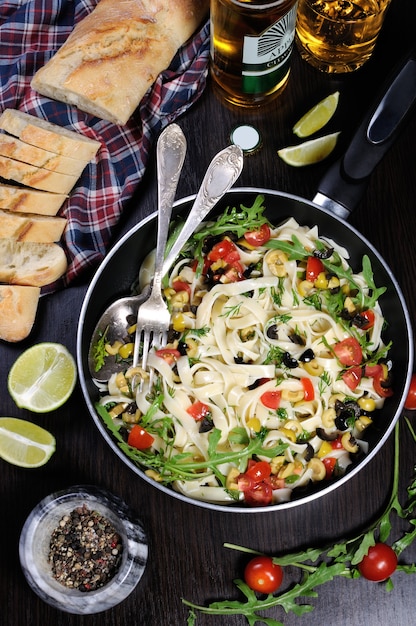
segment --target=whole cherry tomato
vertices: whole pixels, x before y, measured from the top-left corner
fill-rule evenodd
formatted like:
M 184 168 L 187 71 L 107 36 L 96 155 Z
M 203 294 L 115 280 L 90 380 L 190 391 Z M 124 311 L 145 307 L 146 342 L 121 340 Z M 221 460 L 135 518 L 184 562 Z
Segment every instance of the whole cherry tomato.
M 392 548 L 386 544 L 382 543 L 376 543 L 375 545 L 370 547 L 367 553 L 359 564 L 358 569 L 362 576 L 368 580 L 376 582 L 381 582 L 387 579 L 393 574 L 397 567 L 398 560 L 396 554 Z
M 412 376 L 410 385 L 406 400 L 404 405 L 407 410 L 416 410 L 416 374 L 413 374 Z
M 246 565 L 244 573 L 244 579 L 246 583 L 252 590 L 267 594 L 275 592 L 281 585 L 283 578 L 283 571 L 281 566 L 274 563 L 271 557 L 263 556 L 258 556 L 254 558 Z

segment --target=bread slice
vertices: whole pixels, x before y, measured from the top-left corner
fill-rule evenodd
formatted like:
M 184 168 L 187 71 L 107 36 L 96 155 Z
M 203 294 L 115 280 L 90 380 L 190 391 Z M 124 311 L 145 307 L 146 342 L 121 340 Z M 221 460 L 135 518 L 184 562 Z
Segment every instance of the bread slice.
M 56 242 L 60 240 L 68 220 L 62 217 L 18 213 L 0 209 L 0 233 L 2 238 L 11 238 L 20 241 L 36 242 L 41 243 Z
M 88 162 L 94 158 L 98 151 L 101 145 L 99 141 L 94 140 L 60 126 L 15 109 L 5 109 L 0 117 L 0 128 L 8 133 L 17 137 L 22 141 L 34 146 L 65 156 L 73 158 L 84 162 Z
M 30 334 L 35 320 L 40 294 L 40 287 L 9 285 L 0 285 L 0 339 L 10 342 L 17 342 L 23 340 Z
M 79 177 L 86 166 L 85 160 L 81 160 L 61 155 L 33 146 L 22 141 L 16 137 L 0 132 L 0 156 L 9 157 L 25 163 L 44 168 L 50 170 Z
M 5 179 L 14 181 L 40 190 L 64 194 L 68 194 L 77 182 L 78 177 L 48 170 L 43 168 L 34 166 L 6 157 L 0 156 L 0 176 Z
M 0 282 L 18 285 L 26 285 L 40 287 L 50 284 L 59 278 L 65 273 L 67 266 L 67 262 L 65 254 L 62 248 L 57 243 L 45 243 L 21 242 L 5 238 L 0 239 Z
M 67 195 L 53 193 L 15 186 L 0 183 L 0 209 L 6 209 L 10 211 L 29 213 L 33 213 L 52 216 L 56 215 L 58 211 L 67 198 Z
M 114 123 L 124 125 L 137 107 L 148 89 L 154 82 L 159 74 L 168 67 L 178 49 L 192 35 L 208 12 L 210 0 L 100 0 L 94 10 L 77 24 L 65 43 L 45 65 L 37 71 L 31 83 L 32 88 L 43 95 L 76 106 L 81 110 Z

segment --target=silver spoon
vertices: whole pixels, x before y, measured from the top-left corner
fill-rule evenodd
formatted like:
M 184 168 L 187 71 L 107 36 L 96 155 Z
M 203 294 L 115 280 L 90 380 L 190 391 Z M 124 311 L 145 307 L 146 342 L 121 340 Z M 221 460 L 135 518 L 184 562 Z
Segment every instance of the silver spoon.
M 111 344 L 115 340 L 126 335 L 127 320 L 130 316 L 137 317 L 138 308 L 147 298 L 149 294 L 149 286 L 140 295 L 134 295 L 121 298 L 112 303 L 103 313 L 94 330 L 89 348 L 88 363 L 91 376 L 98 382 L 107 382 L 113 373 L 123 370 L 126 364 L 120 363 L 115 357 L 106 357 L 103 366 L 96 372 L 97 361 L 95 352 L 97 344 L 105 333 L 107 342 Z M 157 143 L 158 204 L 158 220 L 166 223 L 166 230 L 168 229 L 174 200 L 179 179 L 185 157 L 187 145 L 185 136 L 177 124 L 170 124 L 161 134 Z
M 231 145 L 214 156 L 208 168 L 189 214 L 178 236 L 166 258 L 163 265 L 162 276 L 166 275 L 182 248 L 204 218 L 232 186 L 240 175 L 243 167 L 243 153 L 240 147 Z M 91 375 L 97 382 L 107 382 L 112 372 L 124 369 L 114 359 L 106 358 L 105 364 L 99 371 L 95 373 L 91 352 L 96 331 L 94 331 L 93 339 L 90 344 L 89 365 Z M 130 302 L 134 299 L 135 311 L 127 313 L 137 315 L 138 306 L 148 298 L 150 291 L 150 285 L 147 285 L 140 295 L 121 299 L 118 303 Z M 114 337 L 121 337 L 125 335 L 126 323 L 126 317 L 124 317 L 123 324 Z M 109 361 L 112 367 L 106 366 Z M 99 338 L 97 334 L 95 341 Z

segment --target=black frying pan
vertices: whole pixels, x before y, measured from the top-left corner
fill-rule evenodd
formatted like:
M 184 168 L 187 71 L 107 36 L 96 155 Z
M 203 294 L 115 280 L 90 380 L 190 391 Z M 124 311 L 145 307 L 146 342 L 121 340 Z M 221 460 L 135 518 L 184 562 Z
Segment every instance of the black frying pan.
M 328 493 L 339 487 L 356 474 L 378 453 L 389 436 L 402 410 L 412 373 L 413 359 L 413 342 L 411 325 L 407 308 L 397 281 L 381 256 L 371 244 L 345 220 L 361 198 L 371 171 L 384 155 L 410 111 L 416 98 L 416 59 L 411 55 L 403 64 L 396 77 L 361 125 L 344 157 L 332 167 L 321 182 L 314 202 L 289 194 L 272 190 L 252 188 L 235 188 L 227 193 L 212 214 L 221 212 L 228 206 L 250 205 L 259 193 L 264 195 L 267 216 L 271 223 L 277 224 L 292 216 L 301 224 L 310 226 L 317 225 L 321 237 L 328 237 L 347 248 L 350 254 L 350 264 L 357 271 L 361 269 L 363 256 L 368 255 L 371 261 L 376 285 L 388 287 L 380 300 L 383 313 L 389 323 L 386 339 L 393 343 L 390 355 L 394 363 L 394 396 L 387 398 L 373 426 L 365 431 L 370 453 L 351 466 L 346 475 L 331 482 L 324 481 L 293 493 L 293 499 L 289 502 L 266 507 L 245 508 L 240 505 L 219 505 L 193 500 L 151 480 L 121 452 L 95 411 L 94 404 L 97 399 L 97 389 L 90 377 L 88 365 L 88 351 L 91 337 L 99 315 L 111 301 L 128 293 L 137 276 L 138 270 L 147 253 L 155 247 L 156 213 L 143 220 L 127 233 L 113 248 L 101 264 L 87 291 L 81 312 L 77 341 L 77 356 L 80 381 L 88 408 L 97 427 L 111 448 L 135 473 L 161 491 L 186 502 L 214 510 L 246 513 L 275 511 L 302 504 Z M 175 202 L 175 211 L 186 214 L 192 204 L 194 196 Z

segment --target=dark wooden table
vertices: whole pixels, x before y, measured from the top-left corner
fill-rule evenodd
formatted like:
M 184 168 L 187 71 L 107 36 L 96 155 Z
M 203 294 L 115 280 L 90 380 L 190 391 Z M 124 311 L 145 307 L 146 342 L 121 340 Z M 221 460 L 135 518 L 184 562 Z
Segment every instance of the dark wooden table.
M 0 576 L 0 623 L 12 626 L 167 626 L 186 624 L 187 610 L 181 601 L 182 597 L 196 602 L 239 597 L 231 580 L 242 575 L 242 556 L 222 546 L 226 541 L 274 554 L 335 541 L 361 531 L 382 512 L 391 488 L 393 441 L 389 441 L 378 456 L 342 488 L 307 505 L 275 513 L 255 515 L 217 513 L 171 499 L 138 478 L 108 449 L 89 416 L 79 386 L 66 406 L 49 415 L 37 416 L 17 408 L 7 393 L 6 382 L 8 370 L 24 348 L 43 340 L 62 342 L 75 354 L 78 315 L 89 279 L 41 301 L 37 323 L 29 339 L 18 345 L 0 344 L 0 415 L 32 419 L 55 434 L 58 450 L 47 465 L 37 470 L 24 470 L 0 461 L 1 527 Z M 80 483 L 100 485 L 125 499 L 141 517 L 147 529 L 151 552 L 143 579 L 132 595 L 117 607 L 102 614 L 81 617 L 59 612 L 44 604 L 29 588 L 20 570 L 18 551 L 19 532 L 28 514 L 41 498 L 56 490 Z M 194 193 L 213 154 L 228 144 L 230 131 L 237 122 L 252 121 L 263 135 L 263 150 L 247 159 L 239 185 L 278 189 L 311 199 L 329 163 L 298 169 L 284 165 L 275 152 L 292 141 L 291 126 L 316 101 L 338 88 L 342 96 L 335 130 L 342 130 L 340 149 L 344 146 L 384 76 L 414 42 L 415 0 L 394 0 L 373 59 L 358 73 L 340 78 L 321 75 L 294 56 L 292 73 L 287 89 L 269 110 L 252 113 L 228 110 L 213 96 L 210 85 L 197 105 L 179 121 L 190 142 L 178 198 Z M 401 285 L 413 320 L 416 315 L 416 169 L 416 117 L 415 113 L 387 156 L 373 174 L 364 200 L 349 220 L 380 250 Z M 384 587 L 364 580 L 353 581 L 338 579 L 319 588 L 319 597 L 312 600 L 316 610 L 301 618 L 276 609 L 269 614 L 287 626 L 298 624 L 329 624 L 333 626 L 384 625 L 414 626 L 416 619 L 416 576 L 395 573 L 393 592 L 387 593 Z M 124 232 L 156 208 L 155 170 L 153 162 L 119 230 Z M 402 431 L 401 497 L 412 475 L 416 449 L 405 427 Z M 196 622 L 201 626 L 245 625 L 244 617 L 213 617 L 201 615 Z M 416 562 L 416 543 L 402 555 L 407 562 Z M 394 521 L 393 536 L 399 532 L 400 526 Z

